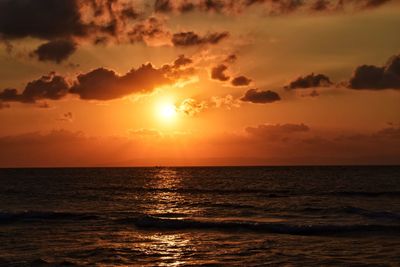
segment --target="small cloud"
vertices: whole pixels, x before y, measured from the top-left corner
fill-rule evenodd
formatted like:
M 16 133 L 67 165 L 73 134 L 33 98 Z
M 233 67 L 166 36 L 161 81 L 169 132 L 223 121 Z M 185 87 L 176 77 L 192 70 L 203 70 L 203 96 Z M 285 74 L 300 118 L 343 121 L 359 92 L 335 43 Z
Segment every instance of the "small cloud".
M 37 57 L 39 61 L 51 61 L 59 64 L 63 61 L 67 59 L 76 51 L 77 47 L 76 43 L 71 40 L 55 40 L 44 44 L 40 45 L 36 50 L 32 52 L 31 56 Z
M 284 88 L 289 89 L 304 89 L 308 88 L 325 87 L 329 86 L 333 84 L 330 80 L 329 77 L 323 74 L 319 74 L 315 75 L 313 72 L 312 74 L 302 77 L 300 77 L 293 81 L 287 86 Z
M 234 54 L 232 54 L 228 56 L 223 62 L 228 64 L 232 64 L 236 62 L 237 60 L 237 56 Z
M 248 78 L 247 77 L 242 75 L 242 76 L 235 77 L 232 81 L 233 82 L 231 82 L 233 86 L 246 86 L 250 84 L 252 80 Z
M 241 99 L 242 101 L 260 104 L 272 103 L 273 102 L 280 101 L 281 97 L 275 92 L 269 90 L 263 91 L 256 89 L 249 89 Z
M 211 71 L 211 78 L 215 80 L 224 81 L 226 81 L 230 79 L 230 77 L 225 73 L 228 68 L 226 65 L 222 64 L 221 64 L 217 66 L 212 68 Z
M 226 95 L 225 97 L 221 97 L 215 96 L 211 97 L 211 102 L 210 106 L 214 106 L 216 108 L 225 108 L 229 110 L 233 108 L 239 108 L 241 103 L 238 99 L 236 99 L 231 95 Z
M 210 44 L 217 44 L 221 41 L 229 37 L 229 33 L 227 32 L 219 32 L 207 33 L 206 35 L 202 36 L 198 35 L 198 34 L 191 31 L 187 32 L 185 32 L 175 33 L 172 37 L 172 42 L 175 46 L 179 46 L 186 47 L 199 45 Z
M 195 99 L 191 98 L 188 98 L 184 100 L 178 105 L 177 104 L 176 110 L 190 116 L 194 116 L 206 109 L 208 106 L 206 102 L 207 101 L 199 101 Z

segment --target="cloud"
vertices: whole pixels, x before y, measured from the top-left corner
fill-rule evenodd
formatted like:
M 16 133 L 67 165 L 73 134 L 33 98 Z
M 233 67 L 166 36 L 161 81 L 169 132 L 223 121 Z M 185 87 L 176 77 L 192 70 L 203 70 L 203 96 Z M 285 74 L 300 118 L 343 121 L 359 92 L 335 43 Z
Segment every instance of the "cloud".
M 218 96 L 212 96 L 211 98 L 203 100 L 199 100 L 192 98 L 187 98 L 183 100 L 180 104 L 176 105 L 176 110 L 185 114 L 189 116 L 195 116 L 204 111 L 214 108 L 224 108 L 228 110 L 235 108 L 239 108 L 241 103 L 238 99 L 236 99 L 231 95 L 227 95 L 222 97 Z
M 227 95 L 223 97 L 214 96 L 212 97 L 211 98 L 209 106 L 212 106 L 216 108 L 225 108 L 229 110 L 233 108 L 239 108 L 241 103 L 238 99 L 235 98 L 231 95 Z
M 367 9 L 377 8 L 391 1 L 389 0 L 313 0 L 308 1 L 298 0 L 239 0 L 235 1 L 229 0 L 207 0 L 203 1 L 195 0 L 156 0 L 154 7 L 155 12 L 166 13 L 186 13 L 195 11 L 224 14 L 229 15 L 235 15 L 243 13 L 249 8 L 256 6 L 257 8 L 262 10 L 267 14 L 274 16 L 279 15 L 285 15 L 297 12 L 302 12 L 306 13 L 313 12 L 317 12 L 321 13 L 326 12 L 352 12 Z
M 42 39 L 65 38 L 73 36 L 83 36 L 89 33 L 89 26 L 84 24 L 81 19 L 79 1 L 75 0 L 0 0 L 0 34 L 7 39 L 13 39 L 29 37 L 34 37 Z
M 329 86 L 333 84 L 330 80 L 329 77 L 323 74 L 318 74 L 316 75 L 313 73 L 306 76 L 297 78 L 296 80 L 292 81 L 289 85 L 284 88 L 289 89 L 302 89 L 320 87 L 325 87 Z
M 193 60 L 184 56 L 185 55 L 179 55 L 179 56 L 174 62 L 174 66 L 179 67 L 189 65 L 193 63 Z
M 133 69 L 125 75 L 120 76 L 116 73 L 114 71 L 103 68 L 99 68 L 84 74 L 80 74 L 77 78 L 78 82 L 73 85 L 70 90 L 70 93 L 79 95 L 80 99 L 91 100 L 109 100 L 123 97 L 135 93 L 148 93 L 153 91 L 156 87 L 172 83 L 173 81 L 167 78 L 163 69 L 158 69 L 149 63 L 141 66 L 137 70 Z
M 376 66 L 372 65 L 364 65 L 357 67 L 349 81 L 349 88 L 354 89 L 369 89 L 373 90 L 394 89 L 400 89 L 400 55 L 395 55 L 389 59 L 385 66 L 381 67 Z
M 171 32 L 167 28 L 165 19 L 161 19 L 153 16 L 136 23 L 126 33 L 130 42 L 142 42 L 149 46 L 162 46 L 167 45 L 172 46 L 171 39 Z
M 189 116 L 194 116 L 198 114 L 207 108 L 208 108 L 206 101 L 199 101 L 195 99 L 191 98 L 186 98 L 188 99 L 184 99 L 176 108 L 178 112 L 181 112 Z
M 80 99 L 91 100 L 110 100 L 124 97 L 133 94 L 141 94 L 150 93 L 158 87 L 166 85 L 171 85 L 177 82 L 190 78 L 196 70 L 191 66 L 192 60 L 182 55 L 171 64 L 166 64 L 159 68 L 154 67 L 151 63 L 145 64 L 136 69 L 133 69 L 124 75 L 118 75 L 115 71 L 103 68 L 98 68 L 89 72 L 78 75 L 77 79 L 72 86 L 66 82 L 65 78 L 54 73 L 44 76 L 39 79 L 28 83 L 22 93 L 20 94 L 17 89 L 7 88 L 0 92 L 0 101 L 9 102 L 34 103 L 39 100 L 59 100 L 69 93 L 79 95 Z
M 15 102 L 30 103 L 34 103 L 38 100 L 56 100 L 60 99 L 65 96 L 68 92 L 69 86 L 64 77 L 57 75 L 54 73 L 50 73 L 49 75 L 43 76 L 40 79 L 29 82 L 21 94 L 20 95 L 16 89 L 4 89 L 0 94 L 0 100 L 6 102 Z
M 218 32 L 208 33 L 203 36 L 197 35 L 199 34 L 192 32 L 194 31 L 189 31 L 187 32 L 183 32 L 175 33 L 172 37 L 172 43 L 176 46 L 186 47 L 199 45 L 210 44 L 217 44 L 223 40 L 229 37 L 229 33 L 227 32 Z
M 228 64 L 232 64 L 236 62 L 237 60 L 237 56 L 234 54 L 232 54 L 227 57 L 226 58 L 223 62 L 224 63 Z
M 275 92 L 269 90 L 265 91 L 261 91 L 257 89 L 249 89 L 241 99 L 242 101 L 247 102 L 262 104 L 270 103 L 274 102 L 279 101 L 281 100 L 280 96 Z
M 134 69 L 123 75 L 118 75 L 115 71 L 103 68 L 99 68 L 84 74 L 78 74 L 77 81 L 71 88 L 69 92 L 73 94 L 77 94 L 81 99 L 90 100 L 110 100 L 124 97 L 133 94 L 144 94 L 153 92 L 158 87 L 166 85 L 171 85 L 181 79 L 183 79 L 193 75 L 194 69 L 188 65 L 191 65 L 191 60 L 182 55 L 172 64 L 167 64 L 159 68 L 155 67 L 150 63 L 144 64 L 138 68 Z
M 52 61 L 59 64 L 60 63 L 65 60 L 69 57 L 75 52 L 77 47 L 75 42 L 74 42 L 70 40 L 54 40 L 56 41 L 51 41 L 40 46 L 31 54 L 36 57 L 41 61 Z
M 221 64 L 217 66 L 216 66 L 211 69 L 211 78 L 215 80 L 224 81 L 226 81 L 230 79 L 230 77 L 225 73 L 228 67 L 226 65 L 222 64 Z
M 233 82 L 231 82 L 233 86 L 246 86 L 250 84 L 252 80 L 248 78 L 245 76 L 237 76 L 239 77 L 235 77 L 232 81 Z
M 359 1 L 359 7 L 362 8 L 367 9 L 371 8 L 375 8 L 383 5 L 391 1 L 392 0 L 362 0 L 364 1 Z

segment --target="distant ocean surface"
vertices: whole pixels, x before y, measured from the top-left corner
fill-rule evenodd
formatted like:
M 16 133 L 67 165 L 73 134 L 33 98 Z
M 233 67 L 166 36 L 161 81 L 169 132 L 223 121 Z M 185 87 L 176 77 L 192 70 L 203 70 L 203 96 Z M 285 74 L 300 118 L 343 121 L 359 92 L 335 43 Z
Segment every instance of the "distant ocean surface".
M 400 266 L 400 167 L 225 167 L 167 168 L 150 168 L 0 169 L 0 266 L 222 266 Z

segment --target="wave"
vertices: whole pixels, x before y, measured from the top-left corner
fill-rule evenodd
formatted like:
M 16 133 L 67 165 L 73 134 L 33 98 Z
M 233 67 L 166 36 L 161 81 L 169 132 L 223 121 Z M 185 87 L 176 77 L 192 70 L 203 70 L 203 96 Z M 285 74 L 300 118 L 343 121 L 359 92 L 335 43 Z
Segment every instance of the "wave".
M 222 189 L 218 188 L 174 188 L 152 187 L 138 187 L 116 186 L 111 186 L 109 187 L 87 187 L 84 189 L 99 191 L 133 192 L 146 193 L 144 192 L 157 193 L 157 192 L 164 193 L 189 194 L 213 194 L 224 195 L 249 194 L 256 195 L 267 198 L 278 198 L 302 196 L 331 196 L 354 197 L 400 197 L 400 191 L 375 191 L 377 192 L 369 191 L 328 191 L 324 192 L 318 191 L 307 191 L 301 192 L 293 190 L 274 190 L 258 188 L 243 188 L 239 189 L 231 188 L 226 188 Z
M 229 231 L 245 231 L 269 233 L 296 235 L 336 235 L 352 233 L 379 232 L 385 233 L 386 232 L 400 234 L 400 225 L 359 224 L 349 225 L 332 225 L 328 224 L 306 225 L 297 225 L 285 223 L 264 223 L 248 221 L 229 221 L 217 220 L 211 221 L 191 219 L 177 219 L 163 218 L 146 215 L 136 217 L 121 219 L 117 222 L 127 224 L 133 224 L 136 228 L 141 229 L 166 230 L 206 230 Z
M 48 221 L 64 220 L 92 220 L 100 218 L 98 215 L 93 214 L 77 213 L 67 212 L 45 211 L 25 211 L 23 212 L 0 212 L 0 224 L 13 223 L 17 222 L 32 221 L 44 220 Z
M 400 214 L 388 211 L 373 211 L 351 206 L 343 206 L 345 207 L 329 208 L 320 208 L 310 207 L 302 209 L 303 212 L 308 213 L 312 213 L 316 212 L 322 214 L 345 214 L 358 215 L 369 218 L 374 219 L 398 220 L 400 220 Z

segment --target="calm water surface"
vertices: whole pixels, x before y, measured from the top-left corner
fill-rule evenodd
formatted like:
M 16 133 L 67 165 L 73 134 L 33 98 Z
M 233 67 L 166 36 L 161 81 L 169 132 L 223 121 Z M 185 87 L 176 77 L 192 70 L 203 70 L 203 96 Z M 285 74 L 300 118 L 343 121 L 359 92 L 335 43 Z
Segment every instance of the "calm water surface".
M 307 266 L 400 266 L 400 167 L 245 167 L 205 168 L 99 168 L 77 169 L 0 169 L 0 266 L 185 266 L 189 265 L 262 266 L 268 265 Z

